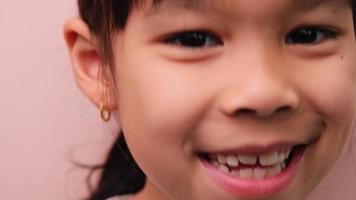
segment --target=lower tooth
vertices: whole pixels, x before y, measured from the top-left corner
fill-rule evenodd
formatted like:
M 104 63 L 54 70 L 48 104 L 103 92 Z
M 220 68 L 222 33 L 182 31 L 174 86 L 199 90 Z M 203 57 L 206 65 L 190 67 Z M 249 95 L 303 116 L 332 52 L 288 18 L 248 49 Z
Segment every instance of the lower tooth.
M 258 168 L 248 168 L 230 171 L 228 167 L 228 166 L 220 164 L 218 161 L 214 161 L 211 163 L 221 171 L 221 172 L 229 174 L 233 177 L 244 179 L 250 179 L 261 180 L 265 178 L 276 176 L 282 172 L 286 167 L 286 163 L 277 164 L 272 167 L 266 168 L 267 169 L 256 167 Z
M 267 169 L 266 173 L 266 177 L 272 177 L 278 175 L 282 170 L 281 165 L 279 164 L 276 165 Z
M 245 179 L 249 179 L 253 178 L 253 170 L 249 168 L 245 168 L 247 169 L 241 169 L 239 173 L 240 178 Z
M 240 175 L 239 170 L 232 170 L 231 173 L 232 176 L 235 177 L 240 177 Z
M 212 165 L 218 168 L 220 167 L 220 163 L 218 161 L 214 161 L 213 160 Z
M 264 178 L 266 173 L 266 170 L 261 168 L 256 168 L 254 169 L 253 170 L 254 178 L 258 180 L 260 180 Z
M 223 173 L 228 173 L 229 171 L 228 167 L 224 165 L 220 165 L 219 167 L 220 171 L 225 172 Z

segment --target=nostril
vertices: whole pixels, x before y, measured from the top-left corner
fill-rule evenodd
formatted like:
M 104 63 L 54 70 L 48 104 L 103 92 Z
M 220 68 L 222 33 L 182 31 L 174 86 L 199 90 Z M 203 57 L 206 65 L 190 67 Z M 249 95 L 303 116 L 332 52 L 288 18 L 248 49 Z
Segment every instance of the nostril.
M 242 109 L 237 110 L 235 114 L 236 115 L 256 115 L 257 113 L 255 110 L 246 108 L 242 108 Z
M 260 92 L 248 91 L 244 93 L 237 93 L 236 97 L 231 95 L 236 94 L 231 92 L 219 98 L 218 104 L 218 108 L 224 115 L 238 117 L 238 116 L 261 117 L 261 118 L 272 117 L 275 115 L 285 115 L 291 113 L 293 113 L 297 110 L 301 103 L 298 95 L 293 90 L 289 91 L 284 88 L 277 90 L 276 89 L 270 92 Z
M 283 106 L 273 110 L 258 110 L 246 108 L 242 108 L 238 110 L 234 113 L 236 115 L 234 116 L 240 115 L 244 116 L 253 115 L 265 117 L 271 115 L 281 113 L 285 113 L 290 111 L 291 109 L 291 107 L 289 106 Z
M 291 110 L 291 107 L 289 106 L 284 106 L 276 109 L 276 113 L 282 112 L 286 112 Z

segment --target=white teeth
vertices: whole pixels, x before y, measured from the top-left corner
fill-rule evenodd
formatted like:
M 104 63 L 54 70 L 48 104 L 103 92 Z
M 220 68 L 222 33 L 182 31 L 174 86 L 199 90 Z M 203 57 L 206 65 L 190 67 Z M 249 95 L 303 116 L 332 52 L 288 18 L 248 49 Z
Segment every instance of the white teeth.
M 276 165 L 267 169 L 266 172 L 266 177 L 272 177 L 278 175 L 280 172 L 281 174 L 282 168 L 281 170 L 281 165 L 277 164 L 279 165 Z
M 293 149 L 288 149 L 288 150 L 285 154 L 285 158 L 287 159 L 289 157 L 292 150 Z
M 255 165 L 257 162 L 257 156 L 249 155 L 240 155 L 239 154 L 238 159 L 240 162 L 241 163 L 249 165 Z
M 285 158 L 286 160 L 285 154 L 281 152 L 281 153 L 278 154 L 278 163 L 280 163 L 284 162 Z
M 272 166 L 283 162 L 288 158 L 290 154 L 292 149 L 290 147 L 290 149 L 280 152 L 275 151 L 260 155 L 250 155 L 246 154 L 236 155 L 225 155 L 221 154 L 215 155 L 211 155 L 209 159 L 217 161 L 222 165 L 226 165 L 226 164 L 232 167 L 236 167 L 240 164 L 239 163 L 247 165 L 256 165 L 259 159 L 259 163 L 263 166 Z
M 254 175 L 254 179 L 260 180 L 264 178 L 266 173 L 266 169 L 258 168 L 254 168 L 253 171 Z
M 216 167 L 222 172 L 226 174 L 230 174 L 230 176 L 243 179 L 260 180 L 271 177 L 276 176 L 281 173 L 284 168 L 285 168 L 285 164 L 283 163 L 281 164 L 277 164 L 271 167 L 266 168 L 262 168 L 258 167 L 254 168 L 234 169 L 230 171 L 229 167 L 225 165 L 220 165 Z
M 286 167 L 286 164 L 284 163 L 285 162 L 281 163 L 281 168 L 283 171 Z
M 261 155 L 259 157 L 259 161 L 262 166 L 269 166 L 277 164 L 279 159 L 278 153 L 275 151 L 272 152 L 267 154 Z
M 231 173 L 232 176 L 235 177 L 239 177 L 240 175 L 239 171 L 241 170 L 232 170 Z
M 292 148 L 281 152 L 273 151 L 259 156 L 255 155 L 242 154 L 240 155 L 222 155 L 224 154 L 212 155 L 210 156 L 210 160 L 211 164 L 217 168 L 222 172 L 238 178 L 245 179 L 259 180 L 270 177 L 276 176 L 282 172 L 286 167 L 285 161 L 289 156 L 291 152 Z M 256 165 L 258 160 L 260 165 Z M 241 163 L 243 167 L 239 167 Z
M 239 164 L 239 162 L 236 156 L 229 156 L 225 159 L 227 160 L 227 164 L 231 167 L 237 167 Z
M 223 165 L 227 163 L 227 161 L 226 156 L 222 155 L 217 155 L 217 159 L 219 163 Z
M 220 164 L 218 161 L 212 161 L 212 165 L 218 168 L 219 168 Z
M 239 174 L 240 178 L 245 179 L 252 179 L 253 177 L 253 170 L 251 168 L 247 168 L 245 169 L 241 169 Z
M 228 167 L 224 165 L 220 165 L 219 168 L 222 172 L 226 173 L 230 172 L 229 171 Z

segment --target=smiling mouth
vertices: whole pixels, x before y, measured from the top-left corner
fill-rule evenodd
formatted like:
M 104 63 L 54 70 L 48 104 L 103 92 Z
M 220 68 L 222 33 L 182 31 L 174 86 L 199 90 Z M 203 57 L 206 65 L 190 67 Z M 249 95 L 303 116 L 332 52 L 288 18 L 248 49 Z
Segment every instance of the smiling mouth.
M 289 147 L 260 154 L 238 154 L 228 153 L 224 154 L 220 153 L 216 154 L 202 153 L 199 157 L 204 161 L 202 162 L 208 163 L 217 170 L 231 177 L 243 180 L 248 180 L 255 181 L 269 179 L 277 176 L 287 170 L 293 160 L 298 156 L 295 155 L 301 154 L 305 150 L 308 145 L 302 144 Z

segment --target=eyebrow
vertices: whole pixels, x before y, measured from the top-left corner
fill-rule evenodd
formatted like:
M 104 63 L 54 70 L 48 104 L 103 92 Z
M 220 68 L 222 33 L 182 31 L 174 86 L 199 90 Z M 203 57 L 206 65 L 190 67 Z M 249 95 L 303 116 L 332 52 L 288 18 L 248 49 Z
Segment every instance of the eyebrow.
M 344 5 L 351 6 L 351 0 L 287 0 L 290 1 L 291 5 L 296 7 L 297 8 L 301 8 L 309 10 L 311 10 L 322 6 L 331 4 L 336 5 Z
M 284 0 L 286 1 L 286 5 L 290 5 L 292 7 L 297 10 L 312 10 L 317 8 L 320 7 L 332 4 L 333 5 L 346 6 L 350 6 L 351 8 L 352 2 L 351 0 Z M 209 2 L 213 2 L 217 0 L 154 0 L 153 7 L 159 9 L 163 4 L 167 4 L 171 7 L 176 7 L 190 10 L 195 11 L 200 11 L 204 8 L 206 8 L 206 6 Z M 219 0 L 219 3 L 222 3 L 231 1 L 237 4 L 238 6 L 238 1 L 228 0 Z

